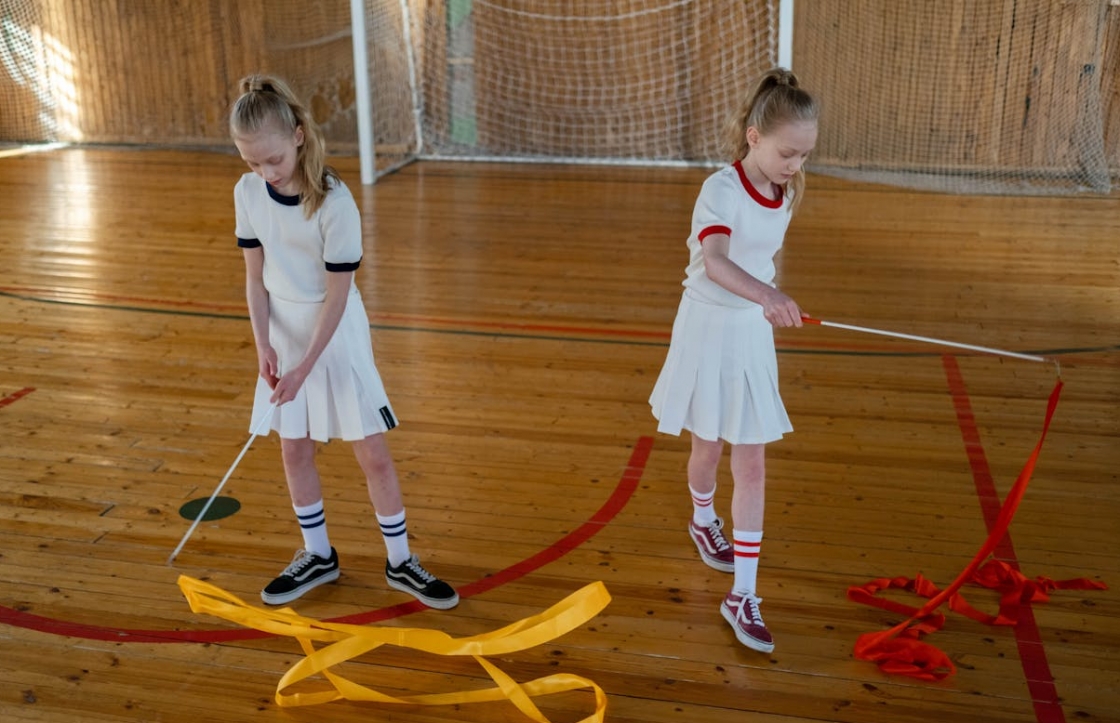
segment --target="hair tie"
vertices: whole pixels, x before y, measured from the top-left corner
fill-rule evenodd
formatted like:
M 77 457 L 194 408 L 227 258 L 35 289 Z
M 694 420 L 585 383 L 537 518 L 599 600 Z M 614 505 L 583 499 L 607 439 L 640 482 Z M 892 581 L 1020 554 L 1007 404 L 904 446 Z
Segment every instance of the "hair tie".
M 247 87 L 246 92 L 275 92 L 275 91 L 271 84 L 267 79 L 261 78 L 256 78 L 247 82 Z

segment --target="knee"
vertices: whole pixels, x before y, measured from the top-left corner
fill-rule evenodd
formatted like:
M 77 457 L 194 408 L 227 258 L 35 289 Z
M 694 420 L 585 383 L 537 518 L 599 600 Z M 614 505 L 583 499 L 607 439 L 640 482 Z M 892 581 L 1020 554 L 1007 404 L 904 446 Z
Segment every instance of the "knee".
M 757 485 L 764 484 L 766 475 L 764 445 L 736 445 L 732 451 L 732 471 L 737 484 Z
M 367 477 L 376 481 L 386 480 L 395 474 L 395 468 L 391 456 L 387 453 L 373 455 L 365 466 L 365 470 Z
M 702 469 L 713 469 L 719 466 L 722 455 L 722 446 L 719 442 L 713 443 L 707 442 L 699 443 L 693 442 L 691 453 L 689 460 L 690 466 Z
M 292 440 L 288 439 L 281 439 L 281 446 L 282 458 L 286 468 L 293 470 L 302 470 L 314 464 L 315 450 L 314 442 L 309 439 Z
M 379 439 L 370 438 L 355 445 L 355 453 L 358 459 L 359 463 L 368 479 L 375 482 L 385 480 L 395 475 L 395 469 L 391 455 L 387 446 Z

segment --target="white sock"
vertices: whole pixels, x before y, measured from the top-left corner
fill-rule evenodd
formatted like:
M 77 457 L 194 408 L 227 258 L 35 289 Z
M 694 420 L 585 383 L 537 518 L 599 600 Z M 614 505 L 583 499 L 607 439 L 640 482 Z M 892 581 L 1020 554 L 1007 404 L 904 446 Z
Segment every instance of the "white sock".
M 709 493 L 705 494 L 698 493 L 690 484 L 689 486 L 693 507 L 693 522 L 699 526 L 704 527 L 709 526 L 716 521 L 717 517 L 715 513 L 713 503 L 715 492 L 715 486 Z
M 387 551 L 388 559 L 390 566 L 396 567 L 411 557 L 407 535 L 407 530 L 405 520 L 405 510 L 390 516 L 376 515 Z
M 756 593 L 756 583 L 761 543 L 763 535 L 762 531 L 743 531 L 735 529 L 733 533 L 734 559 L 734 579 L 733 590 L 738 593 Z
M 311 505 L 305 506 L 293 506 L 300 526 L 304 541 L 304 549 L 324 558 L 331 558 L 331 546 L 327 531 L 323 501 L 319 500 Z

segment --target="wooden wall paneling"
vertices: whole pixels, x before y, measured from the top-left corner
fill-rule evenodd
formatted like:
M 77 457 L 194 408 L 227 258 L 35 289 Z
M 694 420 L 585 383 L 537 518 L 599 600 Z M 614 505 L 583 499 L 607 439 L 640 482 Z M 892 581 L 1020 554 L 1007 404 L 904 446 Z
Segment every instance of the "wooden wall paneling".
M 795 64 L 808 86 L 821 96 L 828 121 L 823 128 L 816 160 L 832 165 L 916 169 L 929 165 L 967 170 L 1007 169 L 1054 173 L 1078 164 L 1080 149 L 1097 142 L 1092 134 L 1093 84 L 1081 79 L 1085 66 L 1101 65 L 1105 87 L 1115 84 L 1116 64 L 1100 60 L 1101 6 L 1095 3 L 1052 3 L 1045 0 L 1005 0 L 1001 4 L 954 1 L 941 4 L 819 0 L 797 6 Z

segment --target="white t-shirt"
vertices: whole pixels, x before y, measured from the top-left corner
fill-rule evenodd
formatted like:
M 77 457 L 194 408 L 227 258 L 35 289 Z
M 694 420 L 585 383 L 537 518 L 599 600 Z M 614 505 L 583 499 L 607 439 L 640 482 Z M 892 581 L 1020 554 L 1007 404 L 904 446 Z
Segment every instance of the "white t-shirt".
M 310 219 L 306 218 L 298 197 L 281 195 L 258 175 L 250 172 L 244 174 L 234 188 L 237 245 L 244 248 L 264 247 L 263 282 L 269 294 L 288 301 L 310 303 L 323 302 L 326 294 L 326 271 L 356 271 L 362 258 L 362 238 L 360 214 L 350 191 L 342 181 L 334 182 L 321 207 Z
M 790 200 L 784 192 L 775 200 L 766 199 L 751 184 L 744 173 L 740 160 L 714 173 L 705 180 L 694 207 L 691 232 L 687 242 L 691 257 L 683 284 L 695 298 L 714 304 L 735 307 L 755 306 L 754 302 L 730 292 L 710 279 L 705 272 L 702 248 L 703 239 L 714 233 L 724 233 L 730 236 L 729 259 L 758 280 L 772 285 L 775 274 L 774 256 L 781 248 L 790 219 Z

